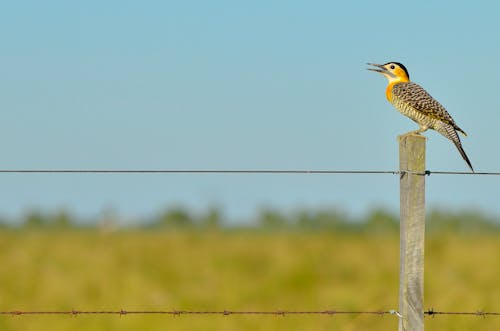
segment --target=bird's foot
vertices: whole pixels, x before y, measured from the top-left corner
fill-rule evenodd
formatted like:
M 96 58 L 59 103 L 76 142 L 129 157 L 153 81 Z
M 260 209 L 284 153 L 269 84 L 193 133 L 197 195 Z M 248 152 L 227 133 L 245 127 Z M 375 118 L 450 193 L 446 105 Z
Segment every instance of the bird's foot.
M 413 130 L 415 131 L 411 131 L 404 134 L 405 135 L 422 135 L 420 134 L 424 131 L 418 130 Z

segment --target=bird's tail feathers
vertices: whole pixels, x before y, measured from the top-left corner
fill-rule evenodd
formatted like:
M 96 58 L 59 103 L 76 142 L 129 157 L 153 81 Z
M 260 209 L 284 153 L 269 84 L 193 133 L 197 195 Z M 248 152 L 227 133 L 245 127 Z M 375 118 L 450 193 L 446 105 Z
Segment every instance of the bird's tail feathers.
M 452 141 L 471 170 L 473 172 L 475 171 L 474 170 L 471 163 L 462 146 L 459 136 L 456 131 L 458 131 L 465 134 L 462 130 L 455 125 L 446 124 L 441 126 L 437 127 L 437 131 L 444 135 L 444 136 Z
M 460 153 L 462 157 L 465 161 L 473 173 L 474 171 L 474 170 L 470 161 L 463 148 L 459 139 L 455 140 L 453 140 L 454 143 Z

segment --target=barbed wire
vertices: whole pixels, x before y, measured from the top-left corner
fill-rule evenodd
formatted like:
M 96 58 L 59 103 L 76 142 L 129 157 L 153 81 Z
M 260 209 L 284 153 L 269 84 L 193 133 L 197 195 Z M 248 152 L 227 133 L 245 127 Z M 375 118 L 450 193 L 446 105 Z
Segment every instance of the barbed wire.
M 430 309 L 426 311 L 425 310 L 424 314 L 429 316 L 444 315 L 462 315 L 477 316 L 481 317 L 492 316 L 500 316 L 500 312 L 487 312 L 480 310 L 473 312 L 456 312 L 436 311 L 432 309 Z
M 162 311 L 160 310 L 109 310 L 105 311 L 91 310 L 90 311 L 80 310 L 46 311 L 23 311 L 19 310 L 5 311 L 0 311 L 0 315 L 10 315 L 14 316 L 29 315 L 71 315 L 75 316 L 80 315 L 167 315 L 175 316 L 188 315 L 220 315 L 224 316 L 237 315 L 270 315 L 275 316 L 298 315 L 377 315 L 381 316 L 386 315 L 394 315 L 401 317 L 400 313 L 396 310 L 362 311 L 325 310 L 307 311 L 274 310 L 272 311 L 237 311 L 231 310 L 209 311 L 175 310 Z M 492 316 L 500 316 L 500 312 L 486 312 L 481 310 L 473 312 L 462 312 L 436 311 L 432 309 L 424 311 L 424 315 L 433 317 L 439 315 L 462 315 L 483 317 Z
M 264 169 L 260 170 L 256 169 L 247 169 L 235 170 L 227 169 L 223 170 L 201 169 L 0 169 L 0 173 L 25 173 L 44 174 L 48 173 L 55 174 L 70 174 L 74 173 L 85 174 L 384 174 L 401 175 L 405 174 L 426 175 L 477 175 L 500 176 L 500 172 L 470 172 L 448 171 L 435 171 L 427 170 L 424 172 L 418 172 L 406 170 L 310 170 L 296 169 L 282 170 Z
M 0 314 L 5 315 L 90 315 L 94 314 L 101 315 L 122 315 L 155 314 L 179 316 L 182 315 L 222 315 L 226 316 L 231 315 L 276 315 L 280 316 L 291 315 L 324 315 L 347 314 L 370 314 L 381 315 L 388 314 L 391 312 L 381 311 L 339 311 L 333 310 L 311 311 L 292 311 L 286 310 L 264 311 L 235 311 L 231 310 L 213 311 L 195 311 L 181 310 L 159 311 L 148 311 L 144 310 L 138 311 L 118 310 L 106 311 L 89 311 L 72 310 L 68 311 L 1 311 Z

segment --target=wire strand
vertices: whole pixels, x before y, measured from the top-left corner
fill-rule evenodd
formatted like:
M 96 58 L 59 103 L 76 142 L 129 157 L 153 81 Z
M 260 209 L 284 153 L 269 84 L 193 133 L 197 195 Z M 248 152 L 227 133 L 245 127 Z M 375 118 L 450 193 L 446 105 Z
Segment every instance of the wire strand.
M 11 173 L 24 174 L 28 173 L 39 174 L 126 174 L 385 174 L 400 175 L 404 174 L 427 175 L 449 175 L 500 176 L 500 172 L 474 172 L 442 171 L 435 171 L 427 170 L 424 172 L 415 172 L 407 170 L 310 170 L 296 169 L 282 170 L 264 169 L 260 170 L 256 169 L 243 169 L 239 170 L 225 169 L 220 170 L 216 169 L 0 169 L 0 173 L 8 174 Z
M 0 169 L 0 173 L 119 173 L 138 174 L 142 173 L 151 174 L 219 174 L 399 174 L 401 171 L 383 171 L 371 170 L 367 171 L 363 170 L 267 170 L 244 169 L 242 170 L 219 170 L 197 169 L 190 170 L 182 169 Z
M 179 316 L 182 315 L 221 315 L 225 316 L 234 315 L 273 315 L 277 316 L 296 315 L 398 315 L 397 311 L 393 310 L 386 311 L 382 310 L 378 311 L 359 311 L 327 310 L 305 311 L 300 310 L 296 311 L 284 310 L 262 311 L 239 311 L 229 310 L 207 311 L 175 310 L 164 311 L 160 310 L 122 310 L 111 310 L 103 311 L 93 310 L 89 311 L 75 310 L 53 311 L 23 311 L 19 310 L 5 311 L 0 311 L 0 315 L 11 315 L 15 316 L 26 315 L 144 315 L 153 314 Z M 486 312 L 482 311 L 468 312 L 437 311 L 430 309 L 424 311 L 424 315 L 430 316 L 445 315 L 459 315 L 484 317 L 489 316 L 500 316 L 500 312 Z

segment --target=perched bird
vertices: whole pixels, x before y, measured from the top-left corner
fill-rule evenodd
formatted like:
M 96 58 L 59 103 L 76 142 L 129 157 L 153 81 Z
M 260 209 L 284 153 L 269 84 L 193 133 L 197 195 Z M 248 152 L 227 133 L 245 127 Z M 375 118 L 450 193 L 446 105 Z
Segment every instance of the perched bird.
M 419 125 L 419 129 L 410 133 L 420 134 L 430 128 L 435 130 L 453 142 L 470 169 L 474 172 L 472 165 L 463 148 L 459 137 L 457 131 L 467 136 L 465 132 L 458 126 L 450 115 L 443 106 L 419 85 L 410 81 L 409 74 L 405 66 L 398 62 L 389 62 L 383 65 L 370 63 L 367 64 L 376 67 L 367 69 L 377 72 L 385 76 L 388 80 L 388 85 L 386 91 L 386 96 L 388 100 L 399 112 L 413 120 Z

